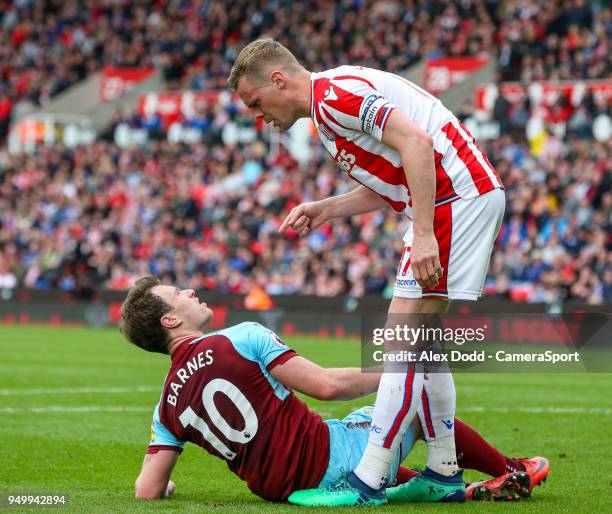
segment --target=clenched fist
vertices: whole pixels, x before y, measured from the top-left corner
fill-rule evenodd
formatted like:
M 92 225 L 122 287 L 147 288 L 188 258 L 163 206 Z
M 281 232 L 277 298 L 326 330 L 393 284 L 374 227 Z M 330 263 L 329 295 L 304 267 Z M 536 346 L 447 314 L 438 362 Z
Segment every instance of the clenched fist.
M 434 234 L 432 232 L 424 235 L 419 235 L 415 234 L 413 238 L 411 252 L 411 266 L 414 278 L 422 288 L 435 288 L 444 272 L 440 262 L 438 244 Z

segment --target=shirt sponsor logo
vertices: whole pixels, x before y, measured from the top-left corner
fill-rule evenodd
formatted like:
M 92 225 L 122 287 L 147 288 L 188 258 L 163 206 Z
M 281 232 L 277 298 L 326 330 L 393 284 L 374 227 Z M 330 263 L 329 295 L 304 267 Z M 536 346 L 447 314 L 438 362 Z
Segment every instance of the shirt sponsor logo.
M 395 283 L 398 286 L 408 286 L 413 287 L 417 285 L 417 281 L 414 279 L 397 279 Z
M 369 429 L 370 427 L 370 422 L 368 421 L 363 421 L 361 422 L 354 422 L 356 423 L 350 422 L 346 423 L 346 428 L 349 429 Z

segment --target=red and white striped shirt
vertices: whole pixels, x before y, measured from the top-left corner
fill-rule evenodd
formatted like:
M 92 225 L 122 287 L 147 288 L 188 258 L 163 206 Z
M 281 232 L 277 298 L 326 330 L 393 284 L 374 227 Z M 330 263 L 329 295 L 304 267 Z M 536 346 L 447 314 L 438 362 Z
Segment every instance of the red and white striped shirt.
M 438 99 L 411 82 L 388 72 L 355 66 L 343 66 L 311 75 L 311 115 L 320 137 L 327 150 L 352 179 L 379 194 L 397 211 L 412 215 L 410 193 L 399 153 L 381 142 L 386 123 L 392 110 L 397 108 L 413 122 L 433 138 L 433 143 L 436 177 L 436 206 L 462 197 L 466 199 L 475 197 L 497 188 L 503 188 L 501 181 L 486 156 L 467 129 Z

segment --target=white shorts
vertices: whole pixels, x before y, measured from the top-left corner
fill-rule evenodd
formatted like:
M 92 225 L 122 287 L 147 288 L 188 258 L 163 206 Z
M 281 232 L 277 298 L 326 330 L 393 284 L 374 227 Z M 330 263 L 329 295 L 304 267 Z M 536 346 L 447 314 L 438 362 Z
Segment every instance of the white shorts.
M 440 260 L 444 273 L 436 288 L 423 290 L 414 278 L 410 264 L 410 252 L 413 236 L 412 223 L 404 236 L 405 247 L 398 268 L 394 290 L 394 296 L 405 298 L 435 297 L 452 299 L 475 300 L 481 295 L 494 243 L 502 223 L 505 207 L 505 195 L 503 189 L 495 189 L 480 196 L 466 200 L 461 199 L 437 206 L 434 215 L 434 231 L 438 243 Z

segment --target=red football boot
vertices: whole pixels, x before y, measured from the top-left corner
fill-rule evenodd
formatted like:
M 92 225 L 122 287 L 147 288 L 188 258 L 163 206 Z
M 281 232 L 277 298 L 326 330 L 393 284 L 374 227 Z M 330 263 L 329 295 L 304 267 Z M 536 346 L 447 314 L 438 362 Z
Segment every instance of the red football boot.
M 525 470 L 529 475 L 531 480 L 530 493 L 534 487 L 546 481 L 550 468 L 549 462 L 546 458 L 538 456 L 530 459 L 526 458 L 518 458 L 514 459 L 525 465 Z
M 486 481 L 477 482 L 467 485 L 466 490 L 466 501 L 516 501 L 522 498 L 529 498 L 531 489 L 531 482 L 529 474 L 523 471 L 518 471 L 505 474 Z

